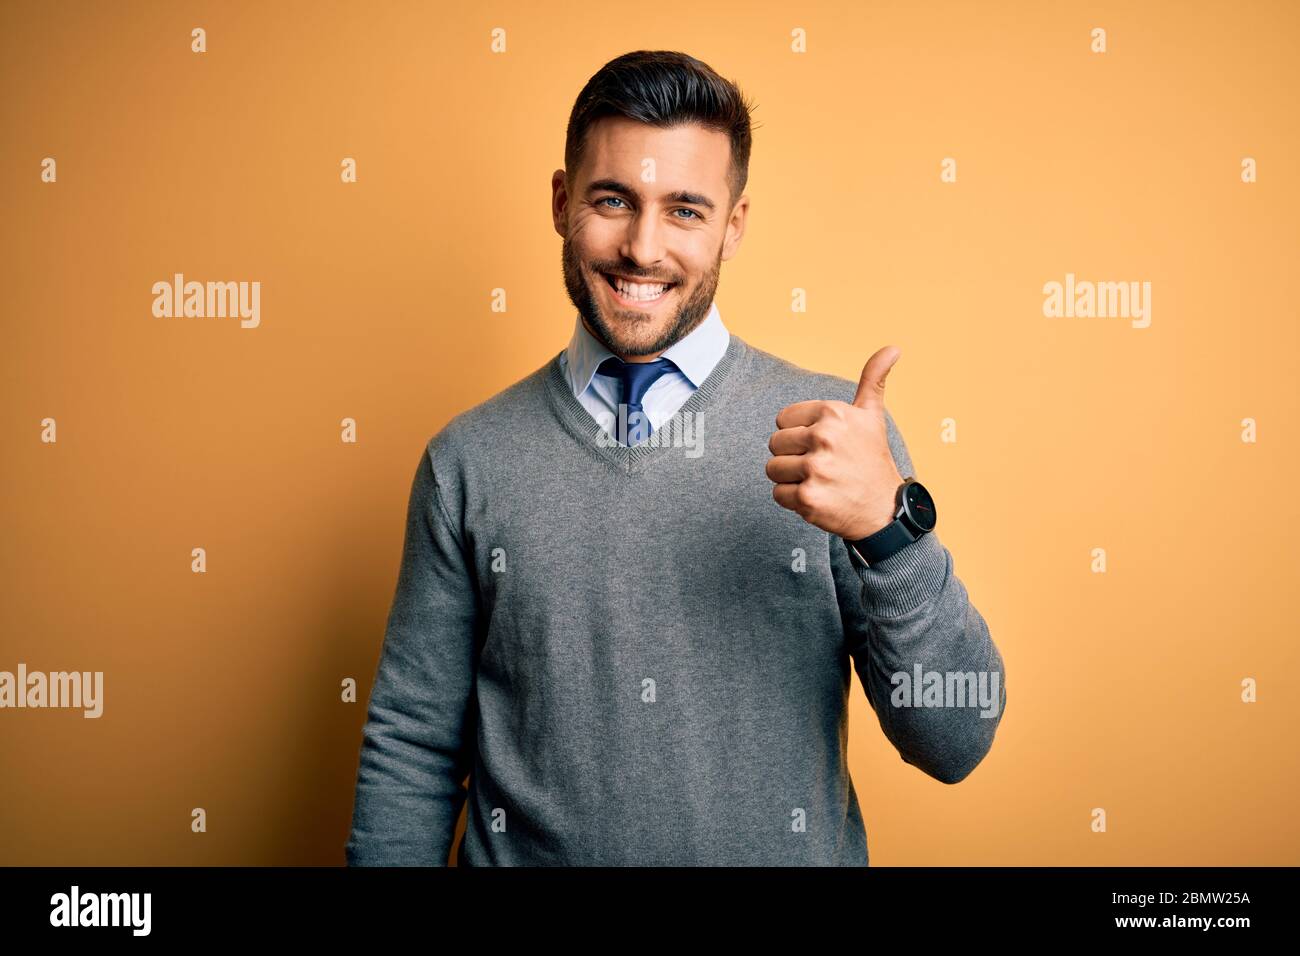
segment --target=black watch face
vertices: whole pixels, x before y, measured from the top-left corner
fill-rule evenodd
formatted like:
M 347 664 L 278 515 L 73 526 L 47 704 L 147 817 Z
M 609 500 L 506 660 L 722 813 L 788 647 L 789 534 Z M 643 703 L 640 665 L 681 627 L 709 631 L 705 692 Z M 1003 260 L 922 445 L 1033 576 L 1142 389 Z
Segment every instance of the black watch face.
M 920 528 L 925 531 L 932 531 L 936 524 L 937 517 L 934 502 L 928 491 L 918 482 L 911 482 L 904 489 L 903 500 L 907 516 Z

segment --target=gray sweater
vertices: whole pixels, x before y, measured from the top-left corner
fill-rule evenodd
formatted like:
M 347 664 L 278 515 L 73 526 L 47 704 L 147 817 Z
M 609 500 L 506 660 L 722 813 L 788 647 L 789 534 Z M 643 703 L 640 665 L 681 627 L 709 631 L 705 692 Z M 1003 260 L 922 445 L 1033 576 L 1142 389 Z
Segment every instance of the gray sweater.
M 446 865 L 461 807 L 469 801 L 461 865 L 868 865 L 866 834 L 846 759 L 850 676 L 855 670 L 885 735 L 907 763 L 946 784 L 961 781 L 988 753 L 1006 703 L 1002 659 L 935 531 L 869 568 L 843 542 L 775 503 L 765 467 L 778 410 L 812 397 L 852 401 L 857 382 L 805 370 L 731 335 L 727 353 L 672 419 L 635 448 L 611 443 L 565 382 L 557 356 L 520 381 L 454 418 L 429 441 L 413 477 L 400 572 L 368 705 L 346 858 L 349 865 Z M 904 441 L 887 411 L 888 440 L 900 474 L 915 474 Z

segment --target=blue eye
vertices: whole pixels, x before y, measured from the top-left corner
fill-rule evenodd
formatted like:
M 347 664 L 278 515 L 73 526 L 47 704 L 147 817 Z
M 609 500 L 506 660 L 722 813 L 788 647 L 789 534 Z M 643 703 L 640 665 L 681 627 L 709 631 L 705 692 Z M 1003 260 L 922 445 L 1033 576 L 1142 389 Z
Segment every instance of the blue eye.
M 599 206 L 603 203 L 610 202 L 615 202 L 622 203 L 625 201 L 621 197 L 613 196 L 603 197 L 595 201 L 595 205 Z M 685 212 L 690 214 L 689 217 L 678 217 L 688 221 L 692 218 L 697 219 L 702 218 L 696 211 L 688 208 L 681 208 L 673 211 L 676 212 Z M 608 206 L 605 208 L 616 208 L 618 207 Z

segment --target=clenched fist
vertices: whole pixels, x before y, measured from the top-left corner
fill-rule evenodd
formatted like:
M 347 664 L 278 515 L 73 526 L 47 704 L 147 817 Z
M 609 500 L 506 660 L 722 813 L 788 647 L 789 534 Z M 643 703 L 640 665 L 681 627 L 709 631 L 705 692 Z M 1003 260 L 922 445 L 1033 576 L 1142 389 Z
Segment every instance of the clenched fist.
M 892 522 L 897 512 L 896 493 L 904 478 L 897 469 L 888 444 L 884 400 L 885 378 L 902 351 L 889 345 L 875 352 L 865 365 L 852 403 L 829 400 L 809 400 L 790 405 L 778 412 L 775 431 L 768 442 L 772 457 L 766 465 L 766 475 L 774 482 L 773 497 L 778 504 L 793 511 L 813 525 L 851 541 L 869 536 Z

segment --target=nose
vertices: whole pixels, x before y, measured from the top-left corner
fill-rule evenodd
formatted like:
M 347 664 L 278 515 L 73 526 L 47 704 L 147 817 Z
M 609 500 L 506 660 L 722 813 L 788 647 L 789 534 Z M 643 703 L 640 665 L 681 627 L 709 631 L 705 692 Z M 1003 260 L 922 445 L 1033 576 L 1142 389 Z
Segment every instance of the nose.
M 626 233 L 619 249 L 620 253 L 627 261 L 635 263 L 639 269 L 649 268 L 663 259 L 665 254 L 662 230 L 656 217 L 639 212 L 629 220 Z

